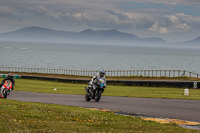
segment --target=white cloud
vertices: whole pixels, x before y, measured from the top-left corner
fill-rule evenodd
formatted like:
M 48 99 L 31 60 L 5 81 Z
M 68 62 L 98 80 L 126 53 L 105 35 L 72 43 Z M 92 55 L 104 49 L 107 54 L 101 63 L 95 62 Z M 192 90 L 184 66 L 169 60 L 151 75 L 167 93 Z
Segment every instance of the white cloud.
M 179 23 L 179 20 L 176 16 L 172 15 L 165 15 L 165 16 L 171 23 L 175 24 Z
M 178 13 L 174 15 L 177 17 L 178 17 L 180 22 L 190 24 L 193 31 L 194 30 L 199 30 L 200 28 L 200 16 L 196 16 L 186 15 L 182 13 Z
M 170 22 L 169 25 L 170 32 L 176 32 L 185 33 L 191 29 L 191 25 L 190 27 L 187 23 L 183 22 L 181 22 L 178 16 L 172 15 L 165 15 L 165 18 Z
M 177 24 L 171 27 L 175 30 L 173 31 L 176 32 L 185 33 L 191 29 L 191 28 L 188 24 L 182 23 L 184 24 Z
M 73 16 L 77 19 L 81 19 L 82 18 L 82 14 L 80 13 L 74 13 Z
M 164 15 L 164 18 L 160 19 L 153 24 L 149 29 L 148 27 L 148 30 L 158 32 L 163 34 L 166 33 L 185 33 L 191 30 L 192 30 L 192 25 L 191 25 L 194 21 L 191 16 L 190 20 L 189 17 L 190 17 L 188 14 L 187 21 L 185 21 L 186 14 L 185 16 L 182 12 L 181 14 L 168 15 Z
M 156 22 L 151 26 L 153 27 L 148 28 L 148 30 L 158 32 L 163 34 L 164 33 L 168 33 L 169 32 L 167 28 L 165 27 L 163 27 L 159 26 L 158 22 Z

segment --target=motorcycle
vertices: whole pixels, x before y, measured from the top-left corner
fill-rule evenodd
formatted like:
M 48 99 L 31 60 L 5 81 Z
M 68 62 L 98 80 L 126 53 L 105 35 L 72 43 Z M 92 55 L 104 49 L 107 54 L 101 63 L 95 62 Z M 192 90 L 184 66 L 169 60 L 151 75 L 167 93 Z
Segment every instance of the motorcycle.
M 6 99 L 7 98 L 7 94 L 8 96 L 12 88 L 12 82 L 10 80 L 6 80 L 0 89 L 0 97 Z
M 89 87 L 85 87 L 86 95 L 85 96 L 85 100 L 87 101 L 91 101 L 89 100 L 94 99 L 96 103 L 97 102 L 100 100 L 101 96 L 104 91 L 104 90 L 106 87 L 106 82 L 102 79 L 98 79 L 98 80 L 95 85 L 94 83 L 93 85 Z

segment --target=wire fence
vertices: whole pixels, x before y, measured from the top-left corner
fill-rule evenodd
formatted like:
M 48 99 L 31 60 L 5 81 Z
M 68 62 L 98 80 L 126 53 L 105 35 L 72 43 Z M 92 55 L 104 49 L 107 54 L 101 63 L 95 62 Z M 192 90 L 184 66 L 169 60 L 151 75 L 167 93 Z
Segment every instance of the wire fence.
M 184 70 L 106 70 L 106 76 L 135 76 L 152 77 L 192 77 L 199 78 L 199 74 L 192 72 Z M 20 72 L 27 73 L 35 73 L 52 74 L 63 74 L 68 75 L 85 76 L 93 76 L 99 72 L 100 71 L 94 70 L 90 71 L 86 70 L 75 70 L 57 69 L 37 68 L 28 68 L 10 67 L 0 67 L 0 71 L 5 72 L 17 72 L 22 73 Z

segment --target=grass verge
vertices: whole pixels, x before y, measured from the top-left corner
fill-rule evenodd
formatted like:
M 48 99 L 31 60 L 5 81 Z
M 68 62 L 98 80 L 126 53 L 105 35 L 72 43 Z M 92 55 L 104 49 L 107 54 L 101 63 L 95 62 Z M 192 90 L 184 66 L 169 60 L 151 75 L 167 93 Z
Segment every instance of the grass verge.
M 154 98 L 159 98 L 178 99 L 185 99 L 200 100 L 200 89 L 190 89 L 189 91 L 189 95 L 187 96 L 184 95 L 184 89 L 180 88 L 172 88 L 152 87 L 148 87 L 128 86 L 116 86 L 108 85 L 103 94 L 105 96 L 116 96 L 131 97 L 135 97 Z M 22 79 L 16 79 L 16 83 L 15 90 L 20 91 L 40 92 L 45 93 L 51 93 L 68 94 L 72 94 L 85 95 L 85 91 L 84 87 L 88 85 L 86 84 L 79 84 L 65 83 L 49 81 L 36 80 Z M 52 90 L 56 87 L 57 91 Z
M 169 133 L 179 132 L 184 133 L 195 133 L 200 131 L 182 128 L 175 124 L 162 124 L 155 122 L 146 121 L 136 117 L 126 116 L 122 116 L 111 113 L 113 112 L 108 112 L 94 111 L 77 107 L 58 105 L 38 103 L 24 102 L 17 101 L 5 99 L 0 99 L 0 131 L 5 133 L 16 132 L 24 133 L 31 132 L 57 132 L 61 133 L 70 132 L 79 132 L 83 133 L 88 132 L 119 132 L 117 133 L 124 132 L 139 132 L 158 133 L 162 132 Z

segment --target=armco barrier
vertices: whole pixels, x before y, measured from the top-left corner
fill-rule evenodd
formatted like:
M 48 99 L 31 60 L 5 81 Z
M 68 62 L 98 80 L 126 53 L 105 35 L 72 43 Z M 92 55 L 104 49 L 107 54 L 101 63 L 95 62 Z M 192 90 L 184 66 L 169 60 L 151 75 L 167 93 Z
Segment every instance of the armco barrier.
M 88 83 L 89 81 L 89 80 L 75 79 L 67 79 L 57 78 L 45 77 L 31 76 L 21 76 L 22 79 L 36 79 L 43 80 L 54 81 L 68 83 Z
M 196 88 L 200 88 L 200 82 L 192 81 L 152 81 L 142 80 L 144 81 L 138 80 L 131 81 L 119 80 L 107 80 L 107 84 L 110 85 L 117 85 L 134 86 L 140 86 L 157 87 L 168 87 L 185 88 L 194 88 L 194 84 L 196 84 Z M 88 84 L 90 80 L 78 79 L 67 79 L 55 78 L 45 77 L 29 76 L 21 76 L 21 78 L 26 79 L 38 79 L 42 80 L 55 81 L 69 83 L 81 83 Z
M 119 85 L 134 86 L 141 86 L 156 87 L 168 87 L 183 88 L 193 88 L 194 81 L 148 81 L 146 80 L 142 81 L 136 80 L 138 81 L 107 81 L 108 84 Z M 200 82 L 197 82 L 197 87 L 195 88 L 200 88 Z

